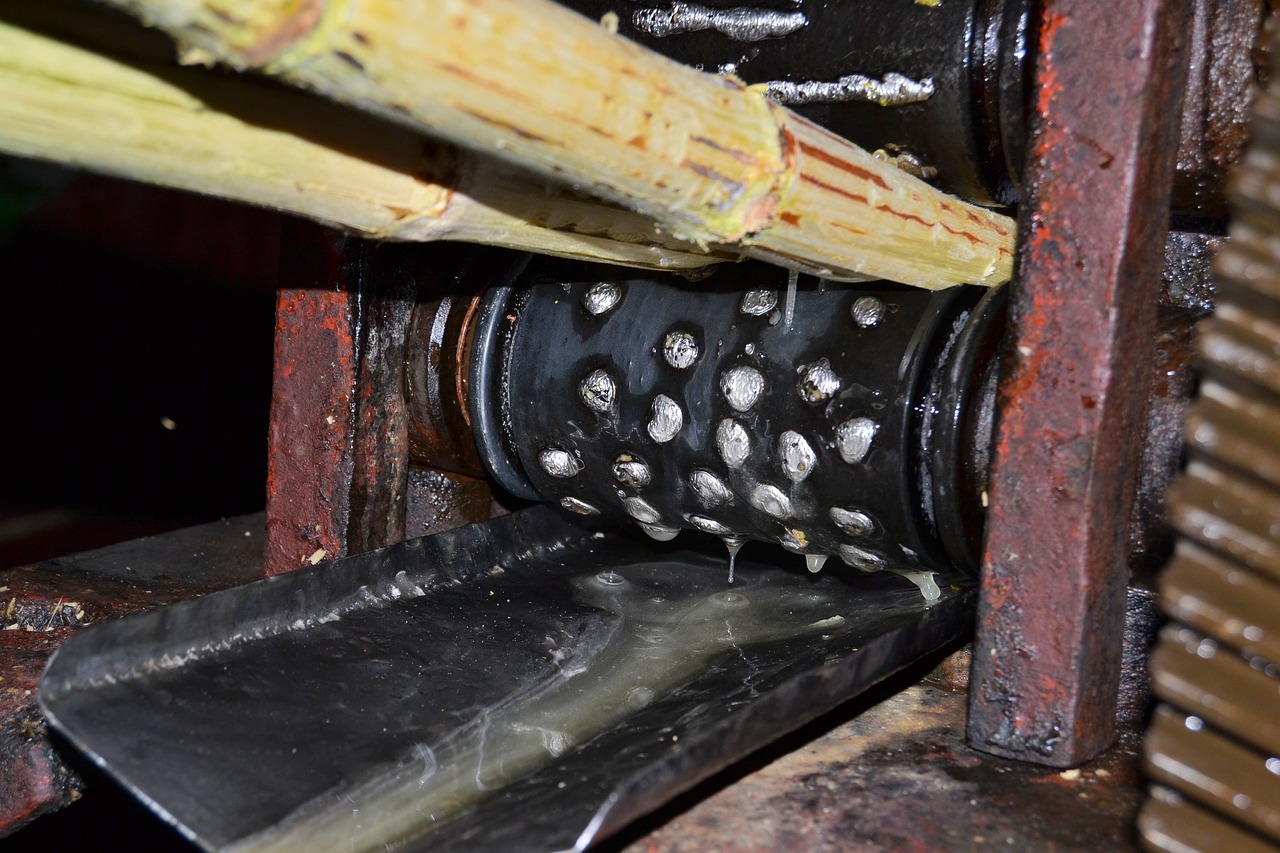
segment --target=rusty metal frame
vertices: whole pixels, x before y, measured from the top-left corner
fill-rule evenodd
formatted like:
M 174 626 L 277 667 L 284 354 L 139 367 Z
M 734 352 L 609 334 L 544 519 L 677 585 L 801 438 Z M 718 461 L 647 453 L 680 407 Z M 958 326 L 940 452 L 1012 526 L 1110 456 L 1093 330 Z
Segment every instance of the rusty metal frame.
M 277 574 L 312 563 L 378 547 L 403 539 L 408 471 L 408 423 L 403 391 L 405 339 L 416 294 L 416 282 L 400 257 L 386 258 L 386 249 L 312 225 L 290 221 L 282 231 L 281 287 L 278 295 L 275 360 L 269 442 L 266 573 Z
M 467 313 L 440 309 L 460 285 L 452 271 L 467 266 L 455 247 L 424 247 L 405 244 L 376 244 L 301 221 L 287 221 L 283 228 L 268 461 L 266 574 L 279 574 L 319 561 L 371 550 L 490 516 L 489 483 L 478 476 L 479 462 L 463 443 L 422 457 L 422 386 L 455 379 L 463 352 L 440 354 L 435 326 L 448 321 L 453 332 Z M 442 419 L 453 410 L 441 404 L 426 414 Z
M 1156 311 L 1186 68 L 1182 56 L 1192 5 L 1175 0 L 1142 0 L 1116 5 L 1074 0 L 1050 0 L 1042 10 L 1020 246 L 1000 395 L 968 730 L 970 745 L 994 754 L 1061 767 L 1075 766 L 1113 743 L 1128 573 L 1127 537 L 1156 337 Z

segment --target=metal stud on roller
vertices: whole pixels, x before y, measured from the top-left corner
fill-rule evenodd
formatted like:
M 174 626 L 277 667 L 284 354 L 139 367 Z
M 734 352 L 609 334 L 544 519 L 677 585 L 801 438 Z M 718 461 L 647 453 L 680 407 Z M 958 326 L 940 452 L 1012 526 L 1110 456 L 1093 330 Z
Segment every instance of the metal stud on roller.
M 499 483 L 525 487 L 580 513 L 583 505 L 629 520 L 657 538 L 670 538 L 682 527 L 730 539 L 757 539 L 805 555 L 811 569 L 831 554 L 854 570 L 972 568 L 981 531 L 980 495 L 985 473 L 992 383 L 981 380 L 994 370 L 1001 300 L 978 287 L 931 292 L 881 284 L 825 285 L 800 277 L 789 324 L 773 321 L 788 274 L 765 265 L 745 263 L 724 269 L 703 284 L 661 275 L 611 280 L 617 271 L 549 260 L 531 263 L 516 285 L 487 296 L 486 311 L 511 319 L 506 340 L 475 340 L 474 347 L 500 350 L 485 375 L 473 375 L 475 423 L 497 425 L 477 433 L 477 442 Z

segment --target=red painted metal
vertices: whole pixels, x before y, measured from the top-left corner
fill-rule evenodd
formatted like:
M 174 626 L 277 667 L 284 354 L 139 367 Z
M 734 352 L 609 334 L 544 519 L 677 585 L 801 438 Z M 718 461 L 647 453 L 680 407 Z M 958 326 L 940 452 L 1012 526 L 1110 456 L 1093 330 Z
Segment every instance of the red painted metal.
M 1155 347 L 1156 307 L 1178 136 L 1179 103 L 1186 74 L 1182 51 L 1191 6 L 1175 0 L 1141 0 L 1117 5 L 1060 0 L 1045 4 L 1039 33 L 1037 76 L 1018 277 L 1012 294 L 1005 369 L 1001 385 L 968 734 L 971 745 L 996 754 L 1065 768 L 1099 753 L 1114 741 L 1126 588 L 1128 527 Z

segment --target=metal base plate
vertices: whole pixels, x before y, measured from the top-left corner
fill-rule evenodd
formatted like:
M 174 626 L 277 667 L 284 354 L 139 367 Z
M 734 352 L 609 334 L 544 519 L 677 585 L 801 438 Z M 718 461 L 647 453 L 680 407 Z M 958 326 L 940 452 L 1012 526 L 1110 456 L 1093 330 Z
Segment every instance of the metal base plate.
M 974 592 L 961 577 L 939 578 L 943 599 L 928 607 L 914 586 L 893 575 L 854 575 L 844 568 L 814 576 L 798 571 L 798 558 L 764 546 L 749 546 L 739 558 L 736 584 L 726 585 L 727 558 L 709 536 L 663 545 L 592 527 L 542 506 L 515 515 L 182 603 L 86 631 L 65 644 L 50 663 L 40 690 L 48 720 L 182 832 L 209 850 L 378 849 L 560 850 L 586 847 L 770 740 L 819 715 L 969 629 Z

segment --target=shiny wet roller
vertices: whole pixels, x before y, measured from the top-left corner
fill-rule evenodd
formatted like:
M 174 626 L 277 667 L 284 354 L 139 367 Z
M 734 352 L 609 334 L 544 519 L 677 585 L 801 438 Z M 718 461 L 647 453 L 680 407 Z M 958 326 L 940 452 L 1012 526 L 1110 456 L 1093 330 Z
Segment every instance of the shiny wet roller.
M 737 265 L 696 284 L 674 275 L 622 278 L 608 268 L 558 264 L 524 266 L 487 294 L 472 345 L 470 404 L 478 447 L 493 477 L 511 493 L 529 500 L 551 500 L 573 513 L 625 516 L 656 539 L 670 539 L 686 528 L 722 537 L 733 553 L 746 540 L 768 542 L 805 556 L 812 571 L 833 557 L 858 570 L 929 571 L 954 565 L 974 570 L 980 537 L 998 338 L 1003 320 L 1003 292 L 969 287 L 933 293 L 887 284 L 834 284 L 761 266 Z

